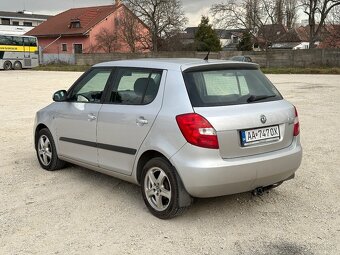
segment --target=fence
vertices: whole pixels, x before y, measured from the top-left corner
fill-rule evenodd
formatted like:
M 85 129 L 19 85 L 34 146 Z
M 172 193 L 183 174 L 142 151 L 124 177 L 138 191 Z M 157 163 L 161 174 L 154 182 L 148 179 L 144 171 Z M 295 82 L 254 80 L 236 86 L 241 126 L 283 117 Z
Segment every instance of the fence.
M 76 64 L 75 55 L 73 54 L 50 54 L 44 53 L 40 55 L 40 64 L 46 65 L 44 64 L 59 63 Z
M 228 59 L 233 56 L 238 55 L 245 55 L 249 56 L 257 63 L 262 67 L 320 67 L 324 66 L 335 67 L 340 67 L 340 49 L 314 49 L 312 50 L 278 50 L 241 52 L 239 51 L 226 51 L 209 54 L 211 59 Z M 207 53 L 205 52 L 163 52 L 153 53 L 108 53 L 102 54 L 98 53 L 94 54 L 75 54 L 75 63 L 78 65 L 92 65 L 97 63 L 115 60 L 133 59 L 140 58 L 199 58 L 203 59 Z

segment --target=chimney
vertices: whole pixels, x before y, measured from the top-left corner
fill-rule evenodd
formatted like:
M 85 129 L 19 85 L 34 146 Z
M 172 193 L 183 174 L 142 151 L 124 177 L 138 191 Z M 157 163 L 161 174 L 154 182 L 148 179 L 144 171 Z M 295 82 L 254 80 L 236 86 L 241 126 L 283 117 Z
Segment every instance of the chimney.
M 117 6 L 121 4 L 121 1 L 119 0 L 115 0 L 115 3 Z

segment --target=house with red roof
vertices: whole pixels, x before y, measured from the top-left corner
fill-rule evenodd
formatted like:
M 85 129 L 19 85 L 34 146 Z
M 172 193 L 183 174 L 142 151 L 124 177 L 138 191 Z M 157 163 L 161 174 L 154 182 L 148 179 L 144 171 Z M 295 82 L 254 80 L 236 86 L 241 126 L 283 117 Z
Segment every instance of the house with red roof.
M 309 47 L 309 36 L 308 27 L 304 27 L 302 26 L 300 27 L 291 29 L 276 39 L 274 43 L 271 46 L 272 49 L 291 49 L 295 50 L 300 49 L 308 49 Z
M 57 54 L 95 53 L 146 51 L 145 42 L 147 39 L 149 30 L 147 26 L 124 5 L 118 0 L 114 4 L 105 6 L 99 6 L 80 8 L 75 8 L 68 10 L 50 18 L 46 21 L 25 34 L 37 37 L 42 53 Z M 128 29 L 133 31 L 125 31 Z M 126 37 L 130 34 L 130 38 Z

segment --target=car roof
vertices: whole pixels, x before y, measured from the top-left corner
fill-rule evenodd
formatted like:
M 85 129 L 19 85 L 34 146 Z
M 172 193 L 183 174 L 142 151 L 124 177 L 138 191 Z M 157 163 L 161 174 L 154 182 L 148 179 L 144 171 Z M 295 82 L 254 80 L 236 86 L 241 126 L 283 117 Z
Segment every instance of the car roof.
M 226 68 L 231 67 L 235 68 L 235 67 L 239 68 L 246 67 L 258 68 L 258 65 L 253 63 L 241 63 L 237 61 L 225 60 L 220 60 L 212 59 L 207 61 L 202 59 L 190 58 L 143 58 L 145 59 L 126 60 L 122 60 L 106 62 L 94 65 L 94 67 L 112 67 L 110 66 L 131 67 L 149 68 L 162 69 L 183 71 L 196 67 L 205 66 L 225 66 Z

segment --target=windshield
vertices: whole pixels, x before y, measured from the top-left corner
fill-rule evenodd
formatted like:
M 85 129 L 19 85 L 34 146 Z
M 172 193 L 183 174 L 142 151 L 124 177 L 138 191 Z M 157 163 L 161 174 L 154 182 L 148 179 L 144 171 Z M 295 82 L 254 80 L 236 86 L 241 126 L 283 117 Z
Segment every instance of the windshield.
M 220 70 L 194 71 L 184 72 L 184 78 L 188 93 L 193 107 L 199 107 L 218 106 L 255 103 L 270 101 L 281 100 L 282 97 L 278 91 L 266 77 L 257 69 L 253 69 L 249 70 Z

